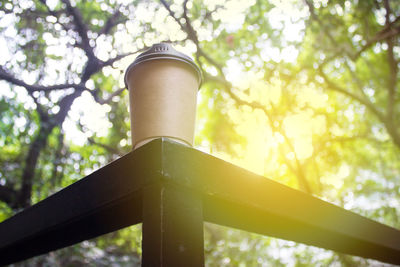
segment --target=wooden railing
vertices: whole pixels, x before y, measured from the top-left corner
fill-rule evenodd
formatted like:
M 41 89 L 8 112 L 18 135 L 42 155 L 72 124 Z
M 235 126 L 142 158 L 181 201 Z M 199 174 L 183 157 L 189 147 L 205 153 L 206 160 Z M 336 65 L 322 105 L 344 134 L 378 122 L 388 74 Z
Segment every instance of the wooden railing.
M 20 261 L 114 231 L 134 224 L 143 223 L 142 266 L 204 266 L 203 224 L 204 221 L 289 240 L 349 254 L 400 265 L 400 231 L 366 218 L 344 209 L 240 168 L 224 161 L 199 151 L 162 138 L 151 142 L 117 160 L 44 200 L 6 220 L 0 224 L 0 266 Z

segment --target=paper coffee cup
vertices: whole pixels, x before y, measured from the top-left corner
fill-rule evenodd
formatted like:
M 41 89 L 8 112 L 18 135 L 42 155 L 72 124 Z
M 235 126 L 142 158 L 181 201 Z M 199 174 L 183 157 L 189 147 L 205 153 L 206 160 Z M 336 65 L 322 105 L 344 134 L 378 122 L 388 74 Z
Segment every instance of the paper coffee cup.
M 196 112 L 197 92 L 202 79 L 198 68 L 190 58 L 183 54 L 176 51 L 168 44 L 157 44 L 141 55 L 131 65 L 126 72 L 125 81 L 129 90 L 132 139 L 133 149 L 135 149 L 154 139 L 161 137 L 166 137 L 187 145 L 192 146 L 194 138 L 194 131 Z

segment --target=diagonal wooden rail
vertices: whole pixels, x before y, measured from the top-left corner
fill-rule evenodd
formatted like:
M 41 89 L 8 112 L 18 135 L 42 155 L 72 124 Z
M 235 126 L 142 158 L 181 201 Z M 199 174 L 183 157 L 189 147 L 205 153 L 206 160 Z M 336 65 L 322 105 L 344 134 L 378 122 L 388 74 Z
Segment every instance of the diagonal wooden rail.
M 294 241 L 393 264 L 400 264 L 400 231 L 361 216 L 316 198 L 240 168 L 209 155 L 188 147 L 183 146 L 163 138 L 154 141 L 130 153 L 44 200 L 12 217 L 0 224 L 0 266 L 13 263 L 138 223 L 143 223 L 143 266 L 204 266 L 203 241 L 203 220 L 244 230 Z

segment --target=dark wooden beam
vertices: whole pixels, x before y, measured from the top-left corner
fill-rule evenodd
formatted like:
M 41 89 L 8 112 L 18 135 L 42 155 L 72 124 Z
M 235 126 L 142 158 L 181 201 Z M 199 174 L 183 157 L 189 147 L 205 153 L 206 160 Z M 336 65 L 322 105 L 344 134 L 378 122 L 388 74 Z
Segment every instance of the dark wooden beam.
M 0 265 L 12 263 L 91 238 L 143 221 L 143 266 L 158 265 L 161 261 L 165 266 L 182 265 L 191 266 L 200 265 L 203 260 L 202 220 L 248 231 L 281 238 L 389 263 L 400 264 L 400 231 L 361 216 L 354 213 L 240 168 L 197 150 L 177 144 L 166 139 L 158 139 L 130 153 L 79 181 L 0 224 Z
M 329 203 L 307 194 L 250 172 L 207 154 L 166 141 L 163 148 L 163 158 L 162 167 L 164 175 L 170 180 L 201 192 L 203 197 L 203 208 L 204 220 L 214 223 L 274 237 L 285 239 L 349 254 L 395 264 L 400 264 L 400 231 Z
M 142 190 L 145 176 L 149 179 L 160 174 L 160 151 L 160 142 L 156 142 L 132 153 L 128 154 L 44 200 L 19 213 L 0 224 L 0 266 L 16 262 L 92 238 L 138 223 L 142 222 Z

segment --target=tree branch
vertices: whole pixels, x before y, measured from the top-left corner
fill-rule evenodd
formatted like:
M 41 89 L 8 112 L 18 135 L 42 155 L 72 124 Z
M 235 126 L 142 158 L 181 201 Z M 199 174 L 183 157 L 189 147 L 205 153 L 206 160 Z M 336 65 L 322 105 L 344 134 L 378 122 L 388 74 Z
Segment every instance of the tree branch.
M 321 66 L 317 69 L 319 74 L 324 80 L 328 86 L 327 88 L 341 93 L 348 96 L 354 100 L 364 105 L 382 121 L 386 120 L 385 119 L 384 115 L 368 100 L 348 91 L 342 87 L 330 80 L 323 70 Z
M 391 123 L 393 123 L 393 113 L 396 96 L 395 91 L 396 93 L 396 88 L 398 69 L 397 62 L 395 58 L 394 51 L 394 42 L 393 37 L 386 38 L 386 42 L 388 46 L 387 54 L 389 67 L 389 75 L 387 87 L 388 91 L 387 104 L 387 120 Z M 384 4 L 386 11 L 386 27 L 391 28 L 390 16 L 392 12 L 390 7 L 389 0 L 384 0 Z
M 100 99 L 98 95 L 99 90 L 98 89 L 91 91 L 89 91 L 92 95 L 94 99 L 97 103 L 101 104 L 101 105 L 109 103 L 112 99 L 112 98 L 121 94 L 125 89 L 126 88 L 121 88 L 115 91 L 111 94 L 105 99 Z
M 12 84 L 26 88 L 29 92 L 40 91 L 44 91 L 61 90 L 70 88 L 74 88 L 78 90 L 83 90 L 86 88 L 85 87 L 79 84 L 61 84 L 48 86 L 38 85 L 31 85 L 19 79 L 18 79 L 11 74 L 4 70 L 3 66 L 0 66 L 0 80 L 4 80 Z
M 89 143 L 103 148 L 109 152 L 115 155 L 121 156 L 120 157 L 124 155 L 124 153 L 123 152 L 119 150 L 114 147 L 110 146 L 109 145 L 97 142 L 91 137 L 88 138 Z
M 165 8 L 166 8 L 170 15 L 179 25 L 183 30 L 184 28 L 184 26 L 180 21 L 178 17 L 176 17 L 175 13 L 171 10 L 170 5 L 164 0 L 160 0 L 160 1 Z
M 55 10 L 51 10 L 49 6 L 47 5 L 46 0 L 40 0 L 40 1 L 46 8 L 49 14 L 50 14 L 56 18 L 57 22 L 57 23 L 61 25 L 65 31 L 67 31 L 70 29 L 63 23 L 61 23 L 59 17 L 60 19 L 61 14 L 63 14 L 64 13 L 60 10 L 56 11 Z
M 82 93 L 82 91 L 81 90 L 77 90 L 72 93 L 63 97 L 59 102 L 59 106 L 60 108 L 58 113 L 54 115 L 53 122 L 54 126 L 59 125 L 61 126 L 65 119 L 75 99 L 81 95 Z
M 137 53 L 141 52 L 148 49 L 148 47 L 144 47 L 144 48 L 138 50 L 134 52 L 131 52 L 118 55 L 113 58 L 109 59 L 105 61 L 101 61 L 101 65 L 100 67 L 102 68 L 106 66 L 112 66 L 115 62 L 120 60 L 128 56 L 133 55 Z
M 66 5 L 66 9 L 69 15 L 73 17 L 75 23 L 75 29 L 81 38 L 81 45 L 86 54 L 89 58 L 95 58 L 94 54 L 93 49 L 90 44 L 88 36 L 88 28 L 86 24 L 83 20 L 83 19 L 82 15 L 78 9 L 72 6 L 70 0 L 62 0 L 62 2 Z
M 320 66 L 318 70 L 320 75 L 322 76 L 328 86 L 327 89 L 333 90 L 348 96 L 354 100 L 362 104 L 374 114 L 375 114 L 380 121 L 384 124 L 386 129 L 388 133 L 391 137 L 395 145 L 400 149 L 400 135 L 395 125 L 392 121 L 388 120 L 386 116 L 380 111 L 368 100 L 348 91 L 332 81 L 328 77 L 323 71 Z
M 329 29 L 326 29 L 324 22 L 319 18 L 315 11 L 313 3 L 308 0 L 304 0 L 310 12 L 312 19 L 318 23 L 324 30 L 324 33 L 339 52 L 344 53 L 353 60 L 355 60 L 360 57 L 361 54 L 375 44 L 375 43 L 380 42 L 389 38 L 395 37 L 395 36 L 400 34 L 400 26 L 396 27 L 392 27 L 400 21 L 400 16 L 395 18 L 391 23 L 389 17 L 390 16 L 386 16 L 386 21 L 388 21 L 383 29 L 379 32 L 363 46 L 357 52 L 353 53 L 342 47 L 332 35 Z M 388 1 L 385 0 L 385 6 L 388 6 Z
M 84 51 L 88 59 L 81 76 L 81 84 L 83 84 L 90 79 L 91 75 L 99 71 L 103 67 L 102 62 L 95 56 L 93 47 L 90 45 L 90 41 L 88 35 L 89 30 L 83 19 L 82 15 L 78 9 L 72 6 L 70 0 L 61 0 L 66 5 L 66 9 L 69 15 L 73 17 L 75 27 L 75 31 L 80 35 L 81 41 L 79 45 Z
M 192 40 L 195 44 L 199 44 L 199 39 L 198 41 L 197 33 L 191 24 L 191 21 L 188 16 L 188 10 L 187 6 L 188 0 L 185 0 L 183 4 L 183 17 L 185 21 L 185 25 L 186 32 L 188 35 L 188 39 Z
M 279 128 L 279 132 L 284 138 L 286 142 L 286 143 L 290 148 L 294 155 L 294 157 L 296 165 L 296 169 L 295 170 L 292 166 L 292 172 L 297 176 L 299 185 L 299 188 L 303 191 L 309 194 L 312 194 L 312 191 L 308 181 L 307 180 L 303 170 L 303 166 L 298 158 L 297 154 L 291 141 L 283 130 Z M 274 127 L 276 128 L 280 127 L 278 126 L 279 127 Z
M 389 39 L 387 38 L 392 38 L 400 34 L 400 25 L 399 27 L 391 28 L 389 29 L 391 30 L 386 29 L 386 28 L 379 32 L 362 47 L 355 55 L 351 57 L 353 60 L 357 59 L 362 53 L 371 47 L 375 44 L 384 40 Z M 396 17 L 396 22 L 399 21 L 400 21 L 400 17 L 398 17 L 397 19 Z
M 38 135 L 32 143 L 29 148 L 28 153 L 26 158 L 22 176 L 21 189 L 19 190 L 17 203 L 16 204 L 17 207 L 23 208 L 27 207 L 31 205 L 31 197 L 32 193 L 33 179 L 35 175 L 35 171 L 37 163 L 40 153 L 47 143 L 48 136 L 51 132 L 54 126 L 45 123 L 39 130 Z
M 115 11 L 107 20 L 105 24 L 98 33 L 100 35 L 104 34 L 105 35 L 109 34 L 114 27 L 119 24 L 127 21 L 128 19 L 126 18 L 120 19 L 122 14 L 119 10 L 120 7 L 118 6 Z
M 51 172 L 51 183 L 53 187 L 54 187 L 58 186 L 61 181 L 61 179 L 63 175 L 63 169 L 65 164 L 63 164 L 61 159 L 64 155 L 63 156 L 64 144 L 64 132 L 61 130 L 57 138 L 57 146 L 55 149 L 53 162 L 53 166 Z M 60 166 L 61 170 L 58 170 Z
M 323 29 L 323 33 L 326 35 L 329 40 L 330 43 L 334 44 L 335 50 L 336 50 L 335 54 L 345 54 L 351 58 L 353 59 L 354 55 L 347 49 L 342 44 L 338 43 L 336 38 L 331 34 L 331 30 L 326 27 L 324 22 L 325 21 L 320 19 L 315 11 L 315 7 L 314 7 L 313 3 L 308 0 L 304 0 L 304 1 L 308 8 L 312 19 L 317 22 L 322 29 Z
M 64 121 L 73 102 L 82 92 L 81 90 L 76 90 L 76 91 L 60 100 L 59 105 L 60 109 L 58 113 L 44 121 L 42 121 L 37 135 L 32 143 L 29 148 L 24 167 L 22 177 L 21 189 L 19 190 L 19 194 L 17 204 L 18 207 L 22 207 L 24 208 L 30 206 L 31 202 L 32 188 L 35 175 L 35 171 L 40 153 L 46 145 L 48 140 L 48 138 L 55 126 L 61 126 Z

